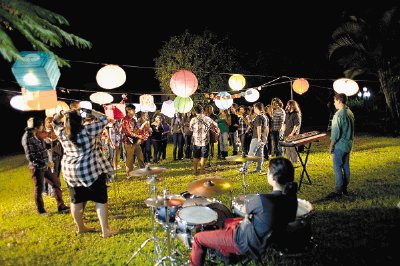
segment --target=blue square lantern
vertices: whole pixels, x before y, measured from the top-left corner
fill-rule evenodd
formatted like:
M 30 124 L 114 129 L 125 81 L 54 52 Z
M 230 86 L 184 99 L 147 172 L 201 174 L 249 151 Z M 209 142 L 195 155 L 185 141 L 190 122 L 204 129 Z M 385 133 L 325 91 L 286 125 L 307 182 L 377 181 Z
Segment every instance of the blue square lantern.
M 20 54 L 22 58 L 15 61 L 12 67 L 12 72 L 20 86 L 25 88 L 28 91 L 51 90 L 55 89 L 57 84 L 60 77 L 60 71 L 58 67 L 57 63 L 53 54 L 49 52 L 26 51 L 22 51 Z

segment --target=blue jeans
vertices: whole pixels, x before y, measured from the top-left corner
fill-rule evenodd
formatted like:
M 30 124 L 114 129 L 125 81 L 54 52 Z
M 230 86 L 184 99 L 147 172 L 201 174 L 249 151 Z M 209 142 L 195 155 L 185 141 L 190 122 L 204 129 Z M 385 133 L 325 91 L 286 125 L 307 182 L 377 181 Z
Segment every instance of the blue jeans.
M 262 158 L 262 159 L 257 162 L 257 166 L 256 170 L 257 172 L 261 172 L 261 168 L 263 161 L 264 158 L 263 157 L 264 143 L 258 141 L 258 139 L 254 138 L 251 141 L 248 155 L 253 156 L 258 156 Z M 243 164 L 243 170 L 247 171 L 249 166 L 252 162 L 253 161 L 247 161 L 247 162 Z
M 184 141 L 183 134 L 181 133 L 173 133 L 172 137 L 173 139 L 173 158 L 174 160 L 178 159 L 182 159 L 183 157 L 183 151 Z M 178 151 L 178 156 L 177 153 L 177 149 Z
M 336 179 L 336 186 L 335 191 L 338 193 L 342 193 L 342 192 L 347 190 L 347 187 L 350 181 L 350 164 L 349 166 L 350 153 L 341 151 L 342 150 L 335 149 L 332 155 L 333 163 L 333 167 Z

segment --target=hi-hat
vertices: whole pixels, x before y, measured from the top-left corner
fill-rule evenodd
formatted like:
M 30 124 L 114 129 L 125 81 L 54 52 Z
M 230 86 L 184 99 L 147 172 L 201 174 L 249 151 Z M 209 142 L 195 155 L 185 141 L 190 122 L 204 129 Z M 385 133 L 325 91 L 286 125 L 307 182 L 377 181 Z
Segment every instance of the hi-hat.
M 222 178 L 204 178 L 196 180 L 195 180 L 191 182 L 187 185 L 187 191 L 192 194 L 197 196 L 210 197 L 214 197 L 221 193 L 227 192 L 230 191 L 232 186 L 231 183 L 226 180 Z
M 154 167 L 146 166 L 146 167 L 131 171 L 128 175 L 131 176 L 141 176 L 156 175 L 161 173 L 167 170 L 167 168 L 158 167 Z
M 233 156 L 229 156 L 225 157 L 227 161 L 240 162 L 244 162 L 242 163 L 249 161 L 258 161 L 262 159 L 262 158 L 258 156 L 242 155 L 235 155 Z
M 175 194 L 173 195 L 166 195 L 165 202 L 164 199 L 162 196 L 158 196 L 155 198 L 149 198 L 145 200 L 146 205 L 150 207 L 154 207 L 177 206 L 181 206 L 186 199 L 183 196 Z

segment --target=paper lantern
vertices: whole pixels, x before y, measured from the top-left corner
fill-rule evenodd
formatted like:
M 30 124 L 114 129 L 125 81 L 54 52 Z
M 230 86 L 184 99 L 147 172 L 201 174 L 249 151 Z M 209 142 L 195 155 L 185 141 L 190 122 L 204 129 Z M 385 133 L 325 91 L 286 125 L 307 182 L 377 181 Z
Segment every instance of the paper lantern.
M 174 101 L 170 100 L 166 101 L 164 101 L 162 105 L 161 112 L 163 114 L 170 118 L 174 117 L 174 116 L 176 112 L 174 105 Z
M 113 96 L 108 93 L 104 92 L 95 92 L 97 93 L 92 93 L 90 96 L 90 100 L 93 102 L 101 105 L 111 103 L 113 100 Z
M 124 84 L 126 80 L 126 76 L 125 72 L 122 68 L 117 65 L 107 65 L 103 67 L 97 72 L 96 79 L 99 86 L 105 89 L 113 89 L 119 87 Z
M 43 110 L 47 109 L 54 108 L 57 106 L 57 97 L 56 90 L 48 90 L 28 91 L 24 90 L 24 88 L 21 88 L 22 93 L 24 101 L 24 102 L 30 109 L 40 111 L 38 110 Z
M 80 108 L 83 108 L 91 110 L 93 107 L 92 108 L 92 103 L 89 101 L 80 101 Z
M 174 100 L 174 107 L 176 111 L 177 112 L 182 113 L 186 113 L 190 111 L 192 109 L 193 105 L 193 100 L 189 97 L 183 97 L 177 96 Z
M 104 105 L 104 107 L 105 113 L 107 117 L 112 119 L 117 120 L 121 119 L 126 116 L 125 104 L 117 103 L 119 104 L 114 104 Z
M 173 93 L 178 96 L 183 97 L 188 97 L 192 95 L 197 89 L 198 85 L 198 81 L 196 77 L 191 71 L 185 70 L 181 70 L 179 71 L 178 71 L 174 74 L 173 75 L 170 80 L 170 87 Z
M 220 109 L 226 110 L 230 108 L 232 106 L 233 102 L 233 100 L 231 96 L 228 92 L 219 92 L 216 96 L 218 97 L 219 95 L 219 98 L 214 100 L 215 101 L 215 105 Z
M 141 111 L 144 112 L 154 112 L 151 110 L 154 110 L 155 112 L 156 107 L 154 103 L 154 98 L 153 96 L 148 94 L 144 94 L 139 97 L 140 107 Z
M 246 101 L 250 102 L 254 102 L 258 100 L 260 96 L 260 95 L 259 91 L 253 88 L 250 89 L 249 89 L 245 92 L 245 96 L 244 96 L 246 100 Z
M 28 107 L 25 103 L 24 98 L 22 95 L 19 95 L 12 97 L 10 101 L 10 105 L 15 109 L 22 111 L 32 111 L 32 109 Z
M 57 106 L 53 108 L 47 109 L 45 111 L 46 117 L 52 117 L 56 114 L 57 114 L 61 111 L 69 111 L 70 107 L 69 109 L 68 103 L 67 105 L 64 101 L 57 101 Z
M 355 95 L 359 91 L 359 87 L 357 83 L 354 80 L 346 78 L 339 78 L 341 79 L 337 79 L 333 84 L 333 87 L 336 92 L 339 93 L 343 93 L 349 96 Z
M 293 83 L 293 90 L 300 95 L 301 95 L 306 92 L 307 92 L 309 88 L 309 84 L 307 80 L 303 78 L 297 78 Z
M 234 74 L 229 78 L 228 83 L 231 89 L 235 91 L 238 91 L 245 87 L 246 82 L 244 76 L 239 74 Z
M 54 56 L 51 52 L 24 51 L 19 53 L 23 59 L 17 59 L 12 67 L 12 72 L 20 86 L 25 88 L 28 91 L 49 90 L 53 90 L 55 89 L 61 74 Z
M 141 107 L 140 103 L 133 103 L 133 104 L 135 107 L 135 111 L 136 113 L 141 111 Z

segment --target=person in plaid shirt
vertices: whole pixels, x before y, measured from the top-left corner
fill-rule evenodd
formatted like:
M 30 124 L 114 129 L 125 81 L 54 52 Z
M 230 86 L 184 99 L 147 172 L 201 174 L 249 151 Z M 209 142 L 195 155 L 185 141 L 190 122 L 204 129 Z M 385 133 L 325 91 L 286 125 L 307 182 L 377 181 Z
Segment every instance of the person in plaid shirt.
M 28 124 L 23 135 L 21 142 L 25 152 L 26 157 L 29 162 L 29 168 L 31 172 L 35 187 L 34 194 L 35 201 L 38 213 L 42 215 L 47 215 L 42 196 L 44 181 L 43 183 L 44 177 L 52 188 L 54 193 L 54 196 L 57 202 L 58 212 L 62 213 L 66 213 L 70 210 L 64 203 L 62 196 L 61 186 L 60 182 L 51 171 L 50 168 L 53 167 L 53 163 L 49 162 L 48 154 L 43 140 L 38 135 L 39 132 L 43 131 L 44 125 L 42 120 L 31 117 L 28 120 Z
M 93 110 L 80 109 L 87 113 L 90 111 L 97 120 L 84 126 L 82 122 L 82 117 L 79 110 L 70 111 L 66 113 L 61 112 L 53 119 L 53 127 L 64 149 L 64 155 L 62 161 L 62 168 L 63 176 L 69 187 L 71 199 L 71 214 L 78 228 L 77 234 L 96 230 L 93 228 L 89 228 L 85 226 L 82 218 L 83 203 L 90 200 L 95 202 L 97 215 L 102 229 L 102 236 L 105 238 L 117 233 L 117 230 L 109 230 L 107 217 L 108 213 L 107 178 L 114 175 L 113 167 L 104 155 L 101 150 L 96 139 L 100 134 L 110 120 L 103 114 Z

